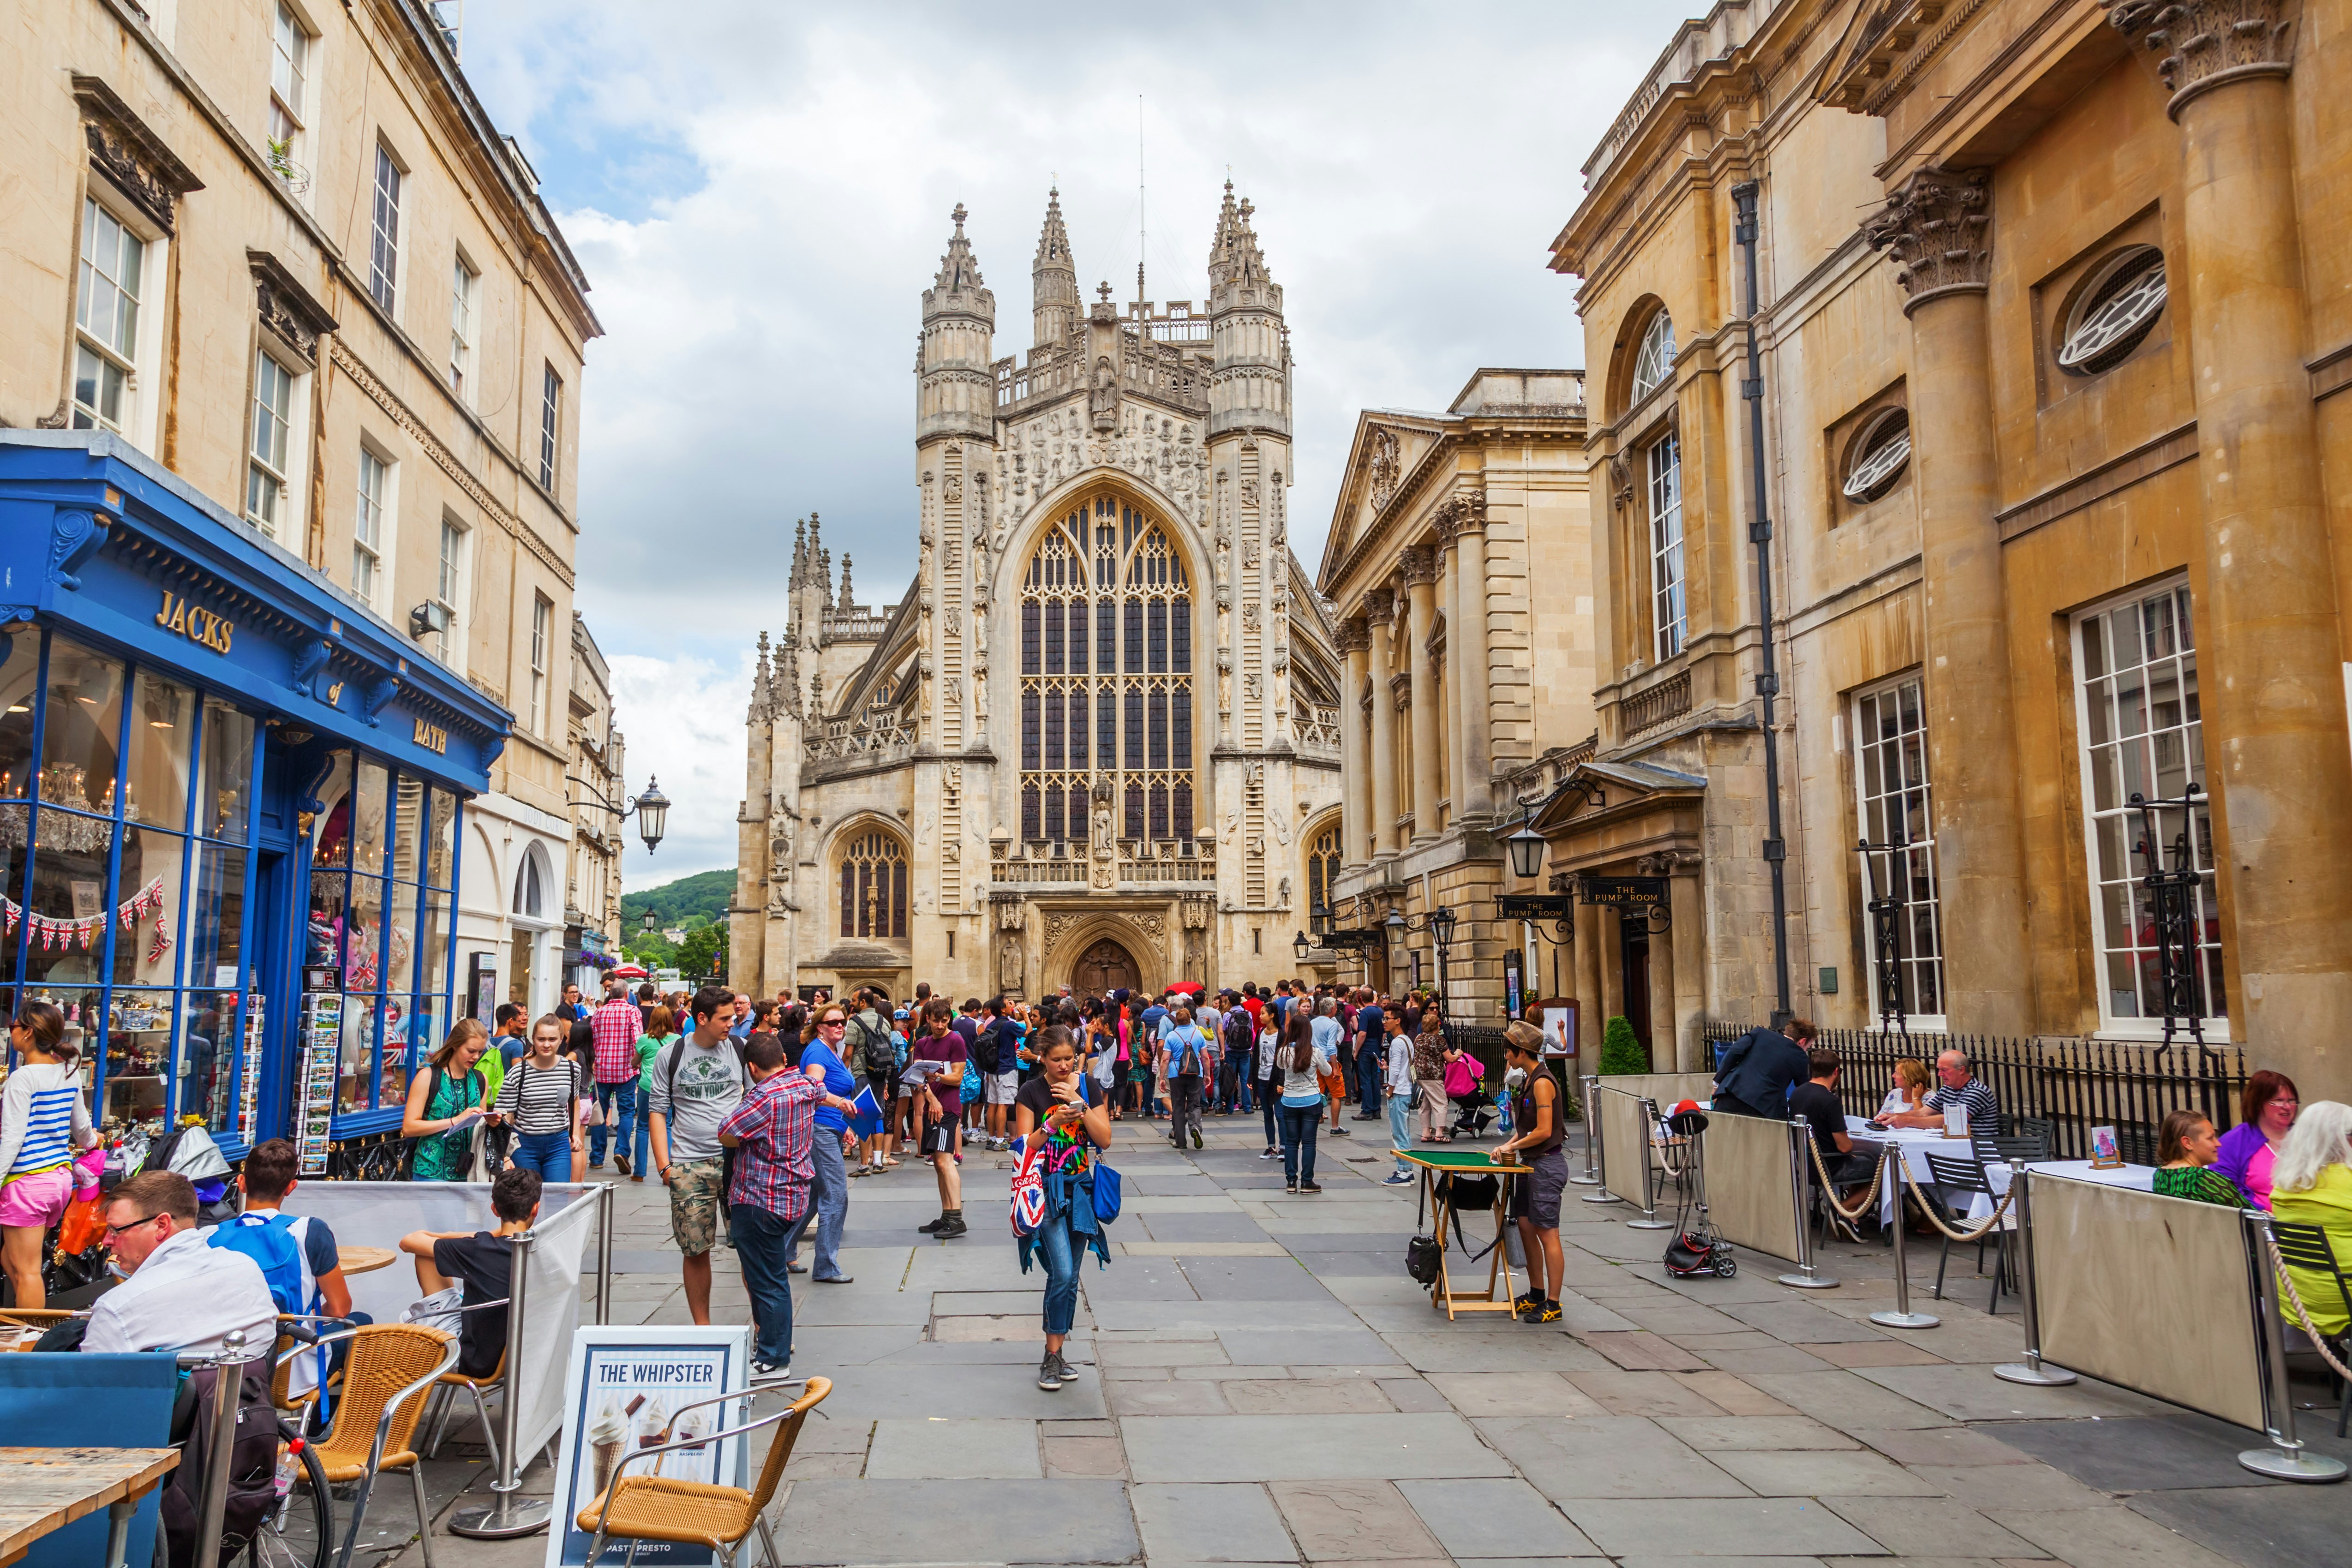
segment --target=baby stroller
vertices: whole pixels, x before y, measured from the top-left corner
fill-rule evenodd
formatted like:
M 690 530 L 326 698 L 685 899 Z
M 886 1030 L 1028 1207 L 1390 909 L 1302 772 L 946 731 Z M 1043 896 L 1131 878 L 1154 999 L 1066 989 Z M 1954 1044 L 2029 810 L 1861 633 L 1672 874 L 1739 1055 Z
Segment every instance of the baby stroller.
M 1483 1089 L 1481 1065 L 1465 1051 L 1455 1056 L 1444 1068 L 1444 1085 L 1455 1117 L 1448 1131 L 1453 1138 L 1484 1137 L 1496 1114 L 1493 1097 Z

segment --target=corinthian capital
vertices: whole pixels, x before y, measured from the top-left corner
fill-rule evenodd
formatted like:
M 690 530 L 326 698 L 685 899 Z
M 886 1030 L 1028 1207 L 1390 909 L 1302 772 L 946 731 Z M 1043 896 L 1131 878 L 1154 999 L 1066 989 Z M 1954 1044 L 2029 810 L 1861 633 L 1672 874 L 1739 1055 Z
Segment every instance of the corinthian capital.
M 1426 546 L 1413 546 L 1402 551 L 1400 558 L 1400 569 L 1406 583 L 1411 585 L 1433 584 L 1437 581 L 1438 572 L 1434 550 Z
M 2111 0 L 2106 11 L 2111 26 L 2158 57 L 2158 72 L 2171 94 L 2167 113 L 2177 121 L 2183 105 L 2199 93 L 2236 80 L 2260 77 L 2284 77 L 2291 71 L 2295 43 L 2294 21 L 2283 19 L 2284 0 Z
M 1897 281 L 1906 291 L 1906 314 L 1928 300 L 1957 292 L 1982 292 L 1988 289 L 1990 254 L 1990 216 L 1983 171 L 1957 173 L 1932 166 L 1918 171 L 1888 195 L 1885 208 L 1864 226 L 1864 237 L 1874 248 L 1891 249 L 1898 264 Z
M 1339 620 L 1334 629 L 1334 649 L 1343 657 L 1350 653 L 1369 649 L 1370 637 L 1370 628 L 1363 617 Z
M 1374 588 L 1367 591 L 1365 597 L 1365 619 L 1370 627 L 1386 627 L 1393 618 L 1395 612 L 1395 595 L 1392 590 L 1385 588 Z

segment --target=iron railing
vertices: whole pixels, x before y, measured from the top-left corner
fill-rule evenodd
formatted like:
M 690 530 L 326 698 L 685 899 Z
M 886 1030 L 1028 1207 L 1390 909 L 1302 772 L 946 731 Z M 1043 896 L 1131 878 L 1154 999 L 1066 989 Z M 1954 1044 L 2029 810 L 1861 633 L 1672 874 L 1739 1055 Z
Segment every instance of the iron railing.
M 1874 1115 L 1893 1083 L 1893 1066 L 1903 1057 L 1920 1060 L 1932 1073 L 1937 1054 L 1950 1048 L 1968 1052 L 1976 1076 L 1994 1090 L 2005 1127 L 2020 1117 L 2050 1122 L 2053 1159 L 2088 1159 L 2092 1127 L 2114 1127 L 2126 1147 L 2153 1149 L 2161 1121 L 2172 1109 L 2195 1109 L 2223 1131 L 2233 1125 L 2248 1075 L 2242 1047 L 2229 1044 L 2176 1045 L 2048 1037 L 2028 1038 L 1824 1029 L 1816 1043 L 1837 1050 L 1843 1065 L 1840 1096 L 1850 1114 Z M 1714 1045 L 1727 1044 L 1748 1032 L 1745 1026 L 1708 1025 L 1703 1034 Z

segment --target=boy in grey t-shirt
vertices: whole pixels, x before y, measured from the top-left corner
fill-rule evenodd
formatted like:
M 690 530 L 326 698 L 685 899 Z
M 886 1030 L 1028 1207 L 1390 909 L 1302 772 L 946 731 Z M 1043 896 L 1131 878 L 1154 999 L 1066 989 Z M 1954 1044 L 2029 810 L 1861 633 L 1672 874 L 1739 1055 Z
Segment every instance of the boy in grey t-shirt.
M 724 987 L 705 985 L 689 1003 L 694 1030 L 660 1052 L 651 1065 L 648 1105 L 651 1152 L 656 1172 L 669 1190 L 673 1234 L 683 1258 L 683 1276 L 689 1311 L 696 1325 L 709 1325 L 711 1268 L 709 1254 L 716 1239 L 724 1167 L 718 1127 L 741 1101 L 748 1081 L 738 1042 L 729 1037 L 735 994 Z

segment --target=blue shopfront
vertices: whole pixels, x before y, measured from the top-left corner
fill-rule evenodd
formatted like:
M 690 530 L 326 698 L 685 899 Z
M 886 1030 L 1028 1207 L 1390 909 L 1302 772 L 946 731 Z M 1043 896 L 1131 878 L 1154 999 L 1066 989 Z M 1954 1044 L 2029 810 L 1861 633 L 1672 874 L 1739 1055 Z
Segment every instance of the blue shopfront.
M 295 1138 L 310 1169 L 353 1169 L 355 1151 L 392 1146 L 410 1076 L 452 1023 L 459 826 L 507 735 L 510 716 L 326 578 L 117 438 L 87 433 L 0 431 L 0 1002 L 48 999 L 64 1011 L 98 1121 L 114 1131 L 205 1124 L 233 1160 L 263 1137 Z

